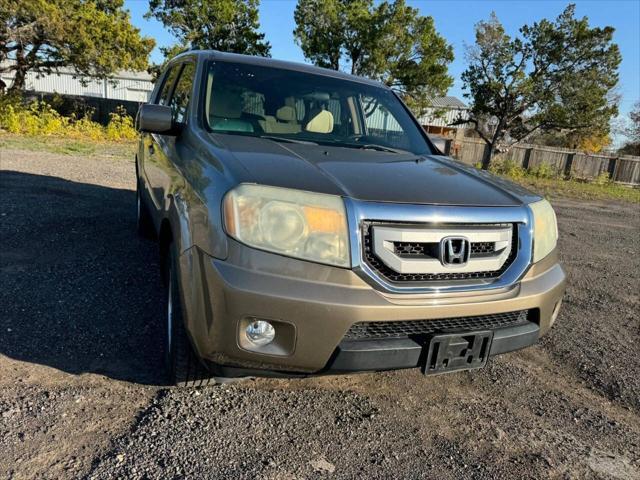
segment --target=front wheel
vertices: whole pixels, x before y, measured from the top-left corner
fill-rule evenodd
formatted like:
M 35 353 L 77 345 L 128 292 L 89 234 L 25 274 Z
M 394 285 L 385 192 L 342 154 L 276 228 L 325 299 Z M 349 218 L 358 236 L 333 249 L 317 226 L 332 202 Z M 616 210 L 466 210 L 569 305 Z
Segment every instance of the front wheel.
M 165 370 L 170 384 L 181 386 L 204 386 L 214 384 L 214 380 L 195 354 L 192 347 L 186 331 L 182 314 L 182 306 L 179 291 L 179 281 L 177 273 L 177 261 L 171 245 L 167 257 L 167 294 L 165 318 L 165 340 L 164 344 L 165 358 Z

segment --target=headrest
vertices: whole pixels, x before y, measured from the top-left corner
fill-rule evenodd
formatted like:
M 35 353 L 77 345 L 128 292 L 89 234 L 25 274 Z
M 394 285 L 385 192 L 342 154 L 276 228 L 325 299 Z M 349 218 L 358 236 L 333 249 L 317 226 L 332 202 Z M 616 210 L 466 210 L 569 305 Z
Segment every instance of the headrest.
M 334 121 L 333 116 L 330 112 L 326 110 L 322 110 L 313 117 L 307 124 L 305 128 L 306 131 L 317 133 L 331 133 L 333 130 Z
M 283 106 L 276 111 L 276 119 L 287 122 L 292 122 L 296 120 L 296 114 L 295 109 L 291 106 Z
M 213 92 L 213 97 L 211 115 L 215 117 L 228 118 L 234 118 L 232 119 L 240 118 L 242 113 L 242 100 L 239 94 L 232 92 L 221 90 Z

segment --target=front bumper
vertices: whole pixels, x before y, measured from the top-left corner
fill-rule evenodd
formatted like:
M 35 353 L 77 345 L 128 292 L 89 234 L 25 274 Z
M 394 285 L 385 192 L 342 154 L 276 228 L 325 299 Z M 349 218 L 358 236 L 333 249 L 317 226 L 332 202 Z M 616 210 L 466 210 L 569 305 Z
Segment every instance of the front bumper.
M 551 327 L 565 288 L 565 275 L 554 252 L 537 264 L 531 266 L 521 281 L 508 290 L 497 293 L 475 292 L 445 296 L 429 294 L 392 294 L 379 291 L 350 270 L 315 264 L 252 249 L 230 240 L 229 257 L 224 261 L 209 257 L 196 247 L 187 250 L 180 258 L 181 280 L 186 326 L 197 354 L 222 375 L 244 374 L 265 371 L 303 374 L 418 367 L 421 345 L 410 339 L 344 341 L 343 337 L 355 322 L 421 320 L 494 314 L 524 310 L 536 311 L 535 322 L 495 331 L 491 355 L 521 348 L 532 344 Z M 267 319 L 276 325 L 276 342 L 261 351 L 251 351 L 242 340 L 243 329 L 252 318 Z
M 380 370 L 385 370 L 420 367 L 425 346 L 417 340 L 409 338 L 401 339 L 368 340 L 360 341 L 344 341 L 338 346 L 334 355 L 327 365 L 327 372 L 346 372 Z M 540 326 L 534 322 L 494 330 L 494 334 L 490 352 L 491 356 L 512 351 L 530 346 L 538 340 L 540 333 Z

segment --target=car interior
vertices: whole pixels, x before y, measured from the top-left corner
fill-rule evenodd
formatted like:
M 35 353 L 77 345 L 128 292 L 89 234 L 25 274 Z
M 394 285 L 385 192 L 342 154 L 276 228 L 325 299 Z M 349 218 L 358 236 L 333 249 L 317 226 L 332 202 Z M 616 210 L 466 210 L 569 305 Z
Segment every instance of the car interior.
M 271 134 L 296 134 L 303 131 L 312 133 L 325 134 L 332 133 L 335 125 L 334 115 L 328 109 L 330 94 L 322 92 L 312 92 L 298 98 L 291 96 L 280 99 L 271 98 L 267 99 L 261 94 L 249 91 L 240 87 L 220 81 L 213 82 L 213 76 L 209 75 L 208 80 L 207 97 L 205 101 L 206 113 L 210 128 L 214 131 L 241 132 L 253 132 Z
M 361 84 L 281 69 L 254 67 L 222 62 L 210 65 L 205 86 L 204 111 L 210 130 L 214 132 L 277 137 L 294 141 L 327 143 L 354 148 L 358 145 L 377 146 L 415 152 L 432 152 L 420 133 L 390 91 Z

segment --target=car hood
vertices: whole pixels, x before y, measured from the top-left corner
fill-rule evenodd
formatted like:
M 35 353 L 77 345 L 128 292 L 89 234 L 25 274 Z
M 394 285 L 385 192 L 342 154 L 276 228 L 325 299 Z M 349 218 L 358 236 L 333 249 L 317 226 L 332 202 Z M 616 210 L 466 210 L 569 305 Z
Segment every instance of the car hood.
M 373 150 L 306 144 L 285 143 L 256 137 L 217 134 L 217 143 L 222 143 L 243 166 L 247 174 L 240 181 L 346 196 L 365 201 L 424 204 L 480 206 L 516 206 L 536 200 L 537 196 L 514 184 L 489 174 L 463 165 L 446 157 L 431 155 L 399 154 Z

